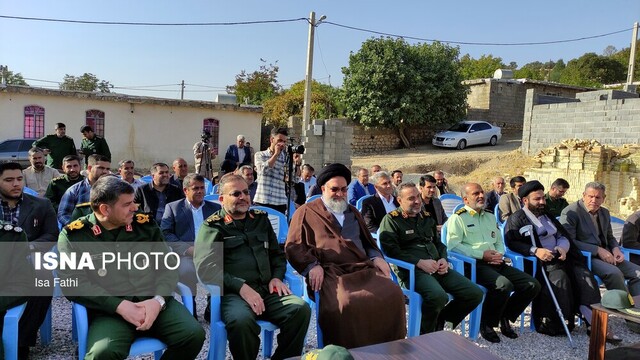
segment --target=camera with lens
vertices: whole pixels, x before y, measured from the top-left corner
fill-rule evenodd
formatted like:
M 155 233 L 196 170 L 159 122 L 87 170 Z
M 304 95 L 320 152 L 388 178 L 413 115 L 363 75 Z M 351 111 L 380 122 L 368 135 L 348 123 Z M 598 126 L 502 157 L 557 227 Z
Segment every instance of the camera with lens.
M 209 131 L 207 130 L 203 130 L 201 137 L 202 142 L 208 142 L 211 138 L 212 137 Z
M 301 144 L 296 145 L 294 142 L 294 138 L 289 138 L 289 143 L 287 146 L 287 150 L 289 154 L 304 154 L 305 150 L 305 147 Z

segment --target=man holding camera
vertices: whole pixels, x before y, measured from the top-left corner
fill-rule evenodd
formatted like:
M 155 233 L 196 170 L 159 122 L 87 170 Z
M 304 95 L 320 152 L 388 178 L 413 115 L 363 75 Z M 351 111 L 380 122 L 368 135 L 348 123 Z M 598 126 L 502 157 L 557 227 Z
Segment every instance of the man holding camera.
M 201 137 L 201 141 L 194 144 L 193 148 L 195 163 L 195 172 L 200 175 L 204 176 L 206 178 L 211 180 L 213 176 L 212 172 L 211 161 L 216 158 L 217 149 L 211 147 L 211 135 L 209 131 L 205 129 Z
M 270 147 L 266 150 L 255 153 L 255 165 L 257 173 L 257 188 L 254 200 L 256 205 L 270 207 L 285 214 L 287 206 L 287 197 L 284 180 L 286 168 L 287 148 L 288 132 L 286 128 L 272 128 L 270 136 Z

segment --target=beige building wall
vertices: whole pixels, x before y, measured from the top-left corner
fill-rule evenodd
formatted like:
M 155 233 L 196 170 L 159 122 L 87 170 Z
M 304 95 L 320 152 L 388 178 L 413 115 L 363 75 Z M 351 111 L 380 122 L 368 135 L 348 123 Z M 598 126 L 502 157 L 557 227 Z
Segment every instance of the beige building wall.
M 192 148 L 194 144 L 200 140 L 204 118 L 213 118 L 219 120 L 219 154 L 213 163 L 214 172 L 218 170 L 226 149 L 230 144 L 234 144 L 238 134 L 242 134 L 251 142 L 255 150 L 260 141 L 261 108 L 239 106 L 198 101 L 186 101 L 79 92 L 57 91 L 42 89 L 35 91 L 22 88 L 12 89 L 0 89 L 0 141 L 10 138 L 23 138 L 24 106 L 37 105 L 45 108 L 45 134 L 53 133 L 56 122 L 64 122 L 67 127 L 67 135 L 72 137 L 78 149 L 82 138 L 80 127 L 85 124 L 85 111 L 95 109 L 105 112 L 104 136 L 109 144 L 112 155 L 113 168 L 117 167 L 116 162 L 129 157 L 134 160 L 137 168 L 146 168 L 158 161 L 170 163 L 177 157 L 185 158 L 193 171 L 194 161 Z

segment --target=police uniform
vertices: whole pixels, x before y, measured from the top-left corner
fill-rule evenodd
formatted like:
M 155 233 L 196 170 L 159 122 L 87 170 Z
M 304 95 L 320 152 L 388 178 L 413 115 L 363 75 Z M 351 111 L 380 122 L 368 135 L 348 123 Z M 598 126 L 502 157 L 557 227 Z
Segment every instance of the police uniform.
M 297 356 L 301 354 L 310 318 L 310 309 L 302 299 L 294 295 L 280 296 L 267 287 L 273 278 L 283 280 L 286 269 L 286 260 L 266 213 L 259 210 L 249 210 L 244 220 L 234 220 L 223 208 L 204 221 L 195 239 L 194 262 L 199 278 L 205 283 L 210 284 L 216 281 L 215 271 L 222 265 L 224 270 L 223 279 L 224 295 L 221 300 L 221 316 L 226 325 L 230 350 L 234 359 L 255 359 L 258 353 L 260 342 L 260 327 L 256 324 L 257 319 L 270 321 L 279 327 L 278 346 L 272 359 L 280 359 Z M 248 304 L 238 293 L 245 283 L 261 295 L 265 305 L 265 312 L 258 317 Z M 214 250 L 223 248 L 224 254 L 219 254 Z M 223 258 L 223 264 L 217 263 Z
M 0 281 L 0 319 L 4 319 L 5 312 L 11 308 L 27 301 L 34 283 L 34 277 L 33 268 L 28 259 L 29 255 L 29 248 L 27 238 L 25 232 L 19 227 L 0 221 L 0 274 L 2 274 Z M 2 343 L 0 343 L 0 358 L 4 358 L 4 351 Z M 2 333 L 4 321 L 0 321 L 0 334 Z
M 43 149 L 49 149 L 50 152 L 47 156 L 46 165 L 47 165 L 55 169 L 61 169 L 64 157 L 68 155 L 77 155 L 76 148 L 73 139 L 66 135 L 61 138 L 55 134 L 51 134 L 35 141 L 31 146 Z
M 86 178 L 80 174 L 75 180 L 68 179 L 70 178 L 66 174 L 55 178 L 51 180 L 45 193 L 45 197 L 50 200 L 57 214 L 60 201 L 68 188 L 75 184 L 84 180 Z
M 124 358 L 128 355 L 131 343 L 138 337 L 147 336 L 157 338 L 166 344 L 169 348 L 164 352 L 163 359 L 194 359 L 200 351 L 205 338 L 204 330 L 184 306 L 175 300 L 172 295 L 178 280 L 178 272 L 163 268 L 139 271 L 116 270 L 116 262 L 102 267 L 102 262 L 98 260 L 96 270 L 73 270 L 68 268 L 59 270 L 60 279 L 78 279 L 78 288 L 69 290 L 65 295 L 70 300 L 83 305 L 87 308 L 90 324 L 87 342 L 88 351 L 85 359 L 104 357 Z M 93 213 L 68 224 L 60 234 L 58 245 L 60 253 L 80 253 L 88 250 L 93 258 L 99 259 L 104 252 L 120 251 L 122 254 L 155 251 L 165 253 L 169 251 L 160 230 L 149 214 L 136 213 L 132 224 L 116 229 L 108 230 L 103 227 Z M 135 327 L 115 312 L 117 308 L 123 300 L 138 302 L 152 298 L 154 294 L 164 296 L 166 306 L 159 314 L 148 331 L 136 331 Z
M 421 328 L 421 334 L 439 330 L 446 320 L 451 322 L 454 328 L 482 301 L 483 293 L 480 288 L 462 275 L 453 270 L 441 275 L 437 273 L 429 274 L 416 267 L 415 280 L 415 290 L 423 297 Z M 416 217 L 408 217 L 401 207 L 384 216 L 380 226 L 379 237 L 385 254 L 390 257 L 405 261 L 415 265 L 422 259 L 438 260 L 447 258 L 447 250 L 445 245 L 439 241 L 435 218 L 428 212 L 423 210 Z M 399 269 L 398 274 L 403 286 L 409 289 L 409 272 L 404 269 Z M 449 301 L 448 293 L 453 296 L 453 300 Z
M 477 259 L 476 266 L 476 283 L 488 289 L 483 305 L 482 324 L 492 327 L 496 327 L 502 318 L 515 321 L 541 289 L 539 282 L 531 276 L 504 263 L 497 265 L 488 264 L 482 260 L 484 251 L 492 249 L 504 255 L 505 249 L 501 234 L 497 227 L 495 215 L 487 211 L 478 212 L 466 206 L 450 217 L 448 221 L 447 236 L 447 244 L 450 251 L 455 251 Z
M 111 155 L 109 147 L 105 139 L 99 136 L 94 134 L 94 138 L 90 140 L 86 138 L 83 138 L 80 149 L 85 158 L 85 166 L 88 162 L 88 158 L 92 155 L 97 154 L 107 157 L 110 161 Z

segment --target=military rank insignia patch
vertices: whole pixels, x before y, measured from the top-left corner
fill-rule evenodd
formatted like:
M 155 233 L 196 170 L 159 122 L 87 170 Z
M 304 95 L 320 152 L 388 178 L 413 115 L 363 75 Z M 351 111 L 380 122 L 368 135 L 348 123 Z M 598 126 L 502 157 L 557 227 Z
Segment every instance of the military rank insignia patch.
M 394 210 L 389 213 L 392 217 L 396 217 L 399 216 L 399 212 L 396 210 Z
M 147 214 L 136 214 L 136 220 L 139 224 L 143 224 L 149 222 L 150 220 L 149 215 Z
M 455 212 L 457 213 L 455 214 L 460 215 L 466 212 L 467 211 L 465 207 L 464 207 L 459 210 Z
M 84 223 L 80 220 L 76 220 L 67 225 L 67 229 L 71 231 L 81 229 L 84 227 Z

